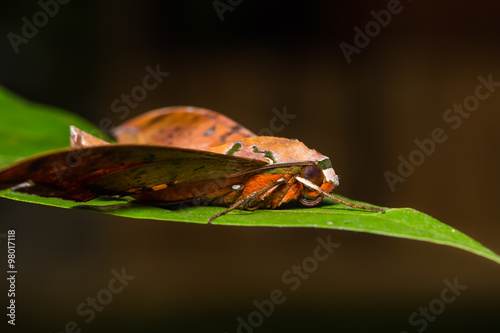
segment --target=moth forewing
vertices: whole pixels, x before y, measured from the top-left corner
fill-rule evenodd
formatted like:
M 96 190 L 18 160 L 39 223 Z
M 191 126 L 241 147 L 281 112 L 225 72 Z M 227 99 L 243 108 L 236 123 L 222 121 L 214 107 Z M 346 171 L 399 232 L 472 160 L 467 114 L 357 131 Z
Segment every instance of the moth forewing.
M 251 170 L 266 163 L 243 158 L 222 155 L 210 152 L 191 149 L 144 145 L 137 145 L 112 144 L 74 149 L 64 149 L 26 159 L 0 171 L 0 189 L 8 188 L 24 182 L 30 181 L 35 184 L 29 187 L 17 188 L 23 192 L 51 197 L 56 197 L 78 201 L 87 201 L 102 195 L 128 195 L 160 189 L 165 185 L 180 181 L 187 182 L 191 181 L 221 179 L 228 175 L 245 170 Z

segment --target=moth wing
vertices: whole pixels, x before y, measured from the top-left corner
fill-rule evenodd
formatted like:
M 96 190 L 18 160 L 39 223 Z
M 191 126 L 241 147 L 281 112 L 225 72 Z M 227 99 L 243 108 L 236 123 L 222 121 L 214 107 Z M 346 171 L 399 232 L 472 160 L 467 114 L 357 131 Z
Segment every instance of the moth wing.
M 67 149 L 37 156 L 24 160 L 0 171 L 0 189 L 5 189 L 11 187 L 15 190 L 48 197 L 56 197 L 78 201 L 87 201 L 101 195 L 126 195 L 135 194 L 162 189 L 170 184 L 205 180 L 214 181 L 242 171 L 258 168 L 266 163 L 261 161 L 196 150 L 157 146 L 116 144 L 74 149 Z
M 229 142 L 234 142 L 249 137 L 255 136 L 255 134 L 249 130 L 227 117 L 214 111 L 206 109 L 193 107 L 168 107 L 151 111 L 138 116 L 113 129 L 113 134 L 119 143 L 128 144 L 135 143 L 198 149 L 203 149 L 220 145 Z
M 70 146 L 74 149 L 87 147 L 91 147 L 103 145 L 111 144 L 86 132 L 74 126 L 70 126 Z

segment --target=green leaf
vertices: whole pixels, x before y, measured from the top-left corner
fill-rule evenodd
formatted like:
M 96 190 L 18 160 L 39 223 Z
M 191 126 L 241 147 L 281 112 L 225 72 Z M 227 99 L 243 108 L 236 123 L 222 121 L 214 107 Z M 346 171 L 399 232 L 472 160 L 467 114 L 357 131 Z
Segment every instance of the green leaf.
M 383 214 L 379 212 L 354 209 L 335 203 L 327 198 L 319 207 L 310 208 L 289 206 L 283 209 L 246 211 L 235 210 L 215 220 L 213 224 L 246 226 L 297 227 L 306 227 L 358 231 L 423 241 L 456 247 L 484 257 L 500 263 L 500 257 L 479 243 L 455 229 L 425 214 L 410 208 L 389 209 Z M 92 131 L 92 126 L 82 119 L 57 109 L 24 102 L 11 93 L 0 88 L 0 106 L 5 112 L 0 113 L 0 166 L 17 159 L 50 150 L 68 146 L 69 125 L 75 125 L 88 131 Z M 64 208 L 84 209 L 133 218 L 200 223 L 206 223 L 210 217 L 225 209 L 218 207 L 190 207 L 179 209 L 172 209 L 143 205 L 131 200 L 101 197 L 83 204 L 55 198 L 46 198 L 8 190 L 0 191 L 0 197 L 15 200 Z M 353 202 L 364 205 L 370 204 Z
M 34 103 L 28 102 L 0 86 L 0 167 L 10 164 L 15 161 L 40 153 L 60 148 L 69 147 L 69 126 L 74 125 L 86 131 L 94 133 L 101 133 L 92 124 L 77 116 L 56 108 Z

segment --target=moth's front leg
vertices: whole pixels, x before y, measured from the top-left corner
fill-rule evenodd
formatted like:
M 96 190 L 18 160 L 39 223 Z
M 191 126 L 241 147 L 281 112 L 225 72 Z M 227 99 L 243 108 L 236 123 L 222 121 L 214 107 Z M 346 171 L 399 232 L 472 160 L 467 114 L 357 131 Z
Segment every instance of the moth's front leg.
M 244 191 L 240 197 L 242 198 L 236 202 L 230 207 L 224 211 L 216 214 L 211 217 L 208 222 L 209 224 L 216 218 L 226 214 L 231 211 L 235 209 L 242 209 L 253 210 L 259 208 L 265 202 L 266 196 L 275 191 L 278 187 L 287 182 L 287 180 L 284 176 L 274 182 L 258 189 L 250 193 L 247 193 L 253 188 L 249 185 L 248 188 L 243 187 Z

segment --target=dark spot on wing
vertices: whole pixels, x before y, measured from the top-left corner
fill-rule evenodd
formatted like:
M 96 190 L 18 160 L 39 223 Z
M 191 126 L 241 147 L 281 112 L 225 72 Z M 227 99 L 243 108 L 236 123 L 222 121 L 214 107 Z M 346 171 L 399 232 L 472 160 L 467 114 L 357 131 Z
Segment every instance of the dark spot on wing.
M 100 159 L 105 159 L 109 157 L 114 155 L 116 153 L 112 150 L 108 149 L 101 151 Z
M 167 114 L 163 115 L 161 115 L 153 118 L 149 121 L 148 122 L 145 126 L 146 127 L 151 126 L 158 122 L 162 121 L 165 117 L 170 116 Z
M 143 162 L 151 162 L 155 159 L 155 155 L 151 153 L 143 157 Z
M 145 173 L 146 175 L 146 170 L 142 169 L 138 170 L 135 174 L 136 177 L 140 177 L 144 175 Z
M 241 129 L 242 131 L 242 126 L 238 125 L 234 126 L 225 134 L 221 136 L 220 136 L 219 140 L 222 142 L 225 142 L 229 136 L 238 133 Z
M 216 127 L 215 125 L 213 126 L 204 133 L 205 136 L 209 136 L 213 134 L 215 131 Z
M 38 171 L 45 163 L 48 159 L 47 157 L 43 157 L 45 158 L 41 158 L 33 160 L 30 164 L 27 170 L 27 173 L 30 173 Z M 66 167 L 66 163 L 62 164 Z M 53 162 L 52 164 L 54 165 L 55 163 Z

